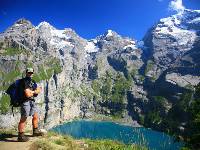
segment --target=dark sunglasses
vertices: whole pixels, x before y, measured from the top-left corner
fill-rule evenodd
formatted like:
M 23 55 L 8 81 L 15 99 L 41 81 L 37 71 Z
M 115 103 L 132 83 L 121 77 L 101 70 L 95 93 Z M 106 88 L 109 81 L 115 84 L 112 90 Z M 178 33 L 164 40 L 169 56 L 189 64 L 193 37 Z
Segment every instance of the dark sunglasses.
M 26 72 L 29 74 L 33 74 L 33 72 Z

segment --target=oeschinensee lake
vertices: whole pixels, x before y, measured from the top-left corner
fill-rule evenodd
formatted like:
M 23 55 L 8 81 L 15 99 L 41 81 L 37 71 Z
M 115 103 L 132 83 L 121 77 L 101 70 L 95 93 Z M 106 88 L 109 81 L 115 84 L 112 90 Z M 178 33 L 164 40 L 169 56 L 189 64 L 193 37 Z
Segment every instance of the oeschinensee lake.
M 132 144 L 132 143 L 144 146 L 151 150 L 178 150 L 182 147 L 183 143 L 174 141 L 174 138 L 164 133 L 151 130 L 152 129 L 147 129 L 143 127 L 134 127 L 123 125 L 117 124 L 113 122 L 95 121 L 90 121 L 80 120 L 78 121 L 74 121 L 57 126 L 51 129 L 52 130 L 56 132 L 61 134 L 70 135 L 75 138 L 78 139 L 84 138 L 95 139 L 108 139 L 120 141 L 126 144 Z

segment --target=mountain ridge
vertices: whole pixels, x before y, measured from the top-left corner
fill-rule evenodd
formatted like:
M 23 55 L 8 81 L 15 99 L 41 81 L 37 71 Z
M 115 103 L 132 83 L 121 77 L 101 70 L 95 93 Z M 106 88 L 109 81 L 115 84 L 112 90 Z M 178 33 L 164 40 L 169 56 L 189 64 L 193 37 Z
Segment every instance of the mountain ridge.
M 42 22 L 37 26 L 33 26 L 30 21 L 23 19 L 18 20 L 9 28 L 4 32 L 0 34 L 0 61 L 1 67 L 0 76 L 2 81 L 0 87 L 0 111 L 1 109 L 0 119 L 1 127 L 5 127 L 12 128 L 18 118 L 12 118 L 12 114 L 9 110 L 8 98 L 4 92 L 7 86 L 16 79 L 21 77 L 24 69 L 29 66 L 33 67 L 35 71 L 34 79 L 43 87 L 43 91 L 36 99 L 40 109 L 41 121 L 40 126 L 48 129 L 64 121 L 76 118 L 116 118 L 123 122 L 127 122 L 131 124 L 135 121 L 146 127 L 151 127 L 161 131 L 172 130 L 180 134 L 184 133 L 186 119 L 184 118 L 177 123 L 177 126 L 170 129 L 164 126 L 166 119 L 170 120 L 171 112 L 184 95 L 184 93 L 194 92 L 194 88 L 200 81 L 200 74 L 199 69 L 200 63 L 199 56 L 200 40 L 199 23 L 200 11 L 194 11 L 186 9 L 181 13 L 162 19 L 147 32 L 142 41 L 138 41 L 127 37 L 123 37 L 114 31 L 109 30 L 94 39 L 87 40 L 81 37 L 73 30 L 69 28 L 62 30 L 58 30 L 46 22 Z M 16 110 L 16 117 L 20 115 L 18 110 Z M 10 118 L 9 122 L 6 118 Z

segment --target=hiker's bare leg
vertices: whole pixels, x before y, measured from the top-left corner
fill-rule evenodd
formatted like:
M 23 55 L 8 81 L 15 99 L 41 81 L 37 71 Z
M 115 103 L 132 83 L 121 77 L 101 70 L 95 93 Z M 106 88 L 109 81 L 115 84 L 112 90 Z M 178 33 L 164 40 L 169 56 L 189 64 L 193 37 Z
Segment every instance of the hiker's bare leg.
M 21 117 L 20 121 L 18 125 L 18 130 L 20 133 L 24 132 L 25 126 L 26 121 L 27 117 Z
M 35 112 L 32 119 L 33 131 L 33 136 L 42 136 L 43 134 L 40 130 L 39 132 L 38 125 L 38 119 L 39 121 L 38 113 Z
M 33 128 L 38 128 L 38 113 L 35 112 L 33 116 L 32 121 Z
M 25 125 L 27 117 L 21 117 L 18 127 L 18 141 L 21 142 L 25 142 L 29 140 L 29 138 L 24 135 Z

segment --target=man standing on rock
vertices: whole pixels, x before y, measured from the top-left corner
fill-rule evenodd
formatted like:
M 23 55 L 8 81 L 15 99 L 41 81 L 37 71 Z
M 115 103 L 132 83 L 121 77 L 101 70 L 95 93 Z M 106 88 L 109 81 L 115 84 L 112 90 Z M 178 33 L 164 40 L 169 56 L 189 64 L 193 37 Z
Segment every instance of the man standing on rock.
M 34 97 L 36 97 L 41 91 L 41 87 L 37 87 L 37 85 L 36 83 L 32 78 L 34 71 L 34 69 L 32 68 L 27 68 L 26 71 L 26 77 L 22 79 L 23 83 L 22 81 L 21 87 L 24 94 L 23 95 L 23 102 L 21 105 L 21 116 L 20 121 L 18 125 L 18 141 L 21 142 L 25 142 L 29 140 L 24 134 L 25 126 L 26 121 L 28 116 L 32 116 L 33 135 L 34 136 L 41 136 L 44 134 L 38 130 L 38 121 L 39 119 L 35 102 Z

